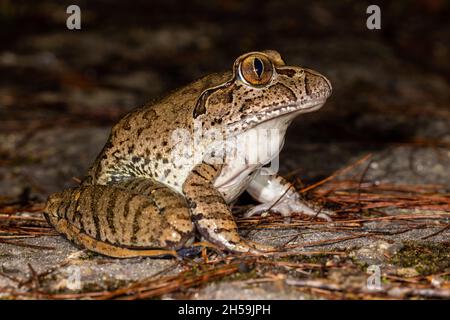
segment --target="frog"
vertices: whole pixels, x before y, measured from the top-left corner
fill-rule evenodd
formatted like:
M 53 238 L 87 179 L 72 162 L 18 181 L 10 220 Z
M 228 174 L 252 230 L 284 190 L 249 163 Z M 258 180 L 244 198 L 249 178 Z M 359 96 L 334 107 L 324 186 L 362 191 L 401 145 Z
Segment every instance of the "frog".
M 259 203 L 246 213 L 247 217 L 269 211 L 278 212 L 287 217 L 296 212 L 318 219 L 331 220 L 330 216 L 303 200 L 299 193 L 289 181 L 270 168 L 282 149 L 287 128 L 298 115 L 320 109 L 333 92 L 330 81 L 318 72 L 304 67 L 287 65 L 279 53 L 274 50 L 248 52 L 238 57 L 228 71 L 207 75 L 159 100 L 134 109 L 121 118 L 112 128 L 108 140 L 79 185 L 50 195 L 46 203 L 44 214 L 48 222 L 60 233 L 77 245 L 100 254 L 117 258 L 152 256 L 167 254 L 176 255 L 179 250 L 193 245 L 195 238 L 219 250 L 239 254 L 265 254 L 276 249 L 271 246 L 241 238 L 231 206 L 245 190 Z

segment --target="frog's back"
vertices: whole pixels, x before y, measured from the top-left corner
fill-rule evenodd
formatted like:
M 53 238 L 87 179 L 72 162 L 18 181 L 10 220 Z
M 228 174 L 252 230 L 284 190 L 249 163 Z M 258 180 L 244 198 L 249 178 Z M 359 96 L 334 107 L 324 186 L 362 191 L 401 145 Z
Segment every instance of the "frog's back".
M 150 177 L 176 187 L 181 188 L 180 175 L 175 172 L 182 169 L 174 166 L 169 157 L 174 146 L 171 140 L 174 130 L 187 130 L 192 133 L 193 127 L 193 110 L 198 98 L 204 90 L 222 83 L 231 77 L 231 73 L 227 73 L 209 75 L 185 87 L 175 91 L 159 101 L 147 104 L 133 110 L 124 116 L 112 129 L 107 142 L 89 170 L 83 181 L 83 185 L 114 183 L 136 177 Z

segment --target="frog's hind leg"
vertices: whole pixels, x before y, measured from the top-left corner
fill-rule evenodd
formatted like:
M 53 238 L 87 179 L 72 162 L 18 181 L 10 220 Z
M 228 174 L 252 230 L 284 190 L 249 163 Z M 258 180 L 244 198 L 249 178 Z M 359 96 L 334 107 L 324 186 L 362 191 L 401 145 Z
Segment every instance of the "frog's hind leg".
M 106 242 L 99 241 L 87 235 L 73 225 L 69 223 L 65 219 L 61 219 L 55 223 L 55 229 L 66 236 L 70 240 L 87 249 L 104 255 L 116 258 L 149 257 L 177 256 L 177 252 L 174 250 L 152 249 L 145 250 L 143 249 L 132 249 L 110 244 Z
M 259 254 L 271 252 L 275 252 L 276 248 L 257 243 L 252 243 L 241 238 L 238 233 L 238 229 L 231 212 L 221 193 L 212 185 L 220 170 L 220 166 L 216 166 L 209 164 L 203 162 L 195 167 L 191 172 L 183 185 L 183 192 L 186 197 L 191 210 L 192 218 L 200 234 L 207 240 L 222 248 L 234 252 Z
M 194 227 L 190 219 L 189 210 L 183 197 L 162 184 L 144 179 L 137 181 L 129 181 L 107 186 L 101 185 L 90 185 L 67 190 L 50 196 L 44 211 L 47 219 L 58 231 L 77 244 L 90 250 L 109 256 L 122 258 L 138 256 L 148 256 L 175 255 L 175 251 L 192 241 L 194 237 Z

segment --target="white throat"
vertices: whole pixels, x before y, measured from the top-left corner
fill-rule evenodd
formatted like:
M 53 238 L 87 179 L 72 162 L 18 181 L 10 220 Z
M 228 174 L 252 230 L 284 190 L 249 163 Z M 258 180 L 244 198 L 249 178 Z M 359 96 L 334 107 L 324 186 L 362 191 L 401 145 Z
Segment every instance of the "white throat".
M 230 202 L 240 195 L 247 187 L 253 176 L 261 167 L 269 163 L 277 157 L 283 146 L 285 134 L 288 126 L 296 115 L 294 114 L 287 114 L 287 115 L 264 122 L 236 136 L 234 140 L 229 141 L 229 148 L 234 150 L 227 152 L 227 156 L 225 160 L 225 165 L 220 174 L 215 181 L 214 185 L 222 194 L 227 202 Z M 275 167 L 271 164 L 272 169 Z M 279 169 L 276 166 L 275 170 Z

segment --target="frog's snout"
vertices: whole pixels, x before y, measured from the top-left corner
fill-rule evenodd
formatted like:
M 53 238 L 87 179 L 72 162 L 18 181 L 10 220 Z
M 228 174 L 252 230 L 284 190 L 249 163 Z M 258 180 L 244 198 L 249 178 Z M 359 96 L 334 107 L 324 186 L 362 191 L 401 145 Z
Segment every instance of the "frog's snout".
M 326 77 L 322 75 L 322 78 L 325 82 L 328 87 L 328 95 L 327 97 L 331 96 L 333 89 L 330 81 Z
M 304 80 L 305 90 L 306 94 L 312 99 L 320 100 L 324 100 L 331 96 L 332 92 L 332 86 L 330 82 L 326 77 L 319 73 L 313 70 L 305 69 L 305 82 Z

